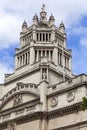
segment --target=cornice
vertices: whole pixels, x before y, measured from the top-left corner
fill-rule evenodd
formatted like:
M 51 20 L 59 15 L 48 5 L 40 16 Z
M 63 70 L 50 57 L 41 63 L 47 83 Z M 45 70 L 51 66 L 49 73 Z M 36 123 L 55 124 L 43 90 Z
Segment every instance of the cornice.
M 18 105 L 8 109 L 1 111 L 0 112 L 0 116 L 9 114 L 13 112 L 18 111 L 27 107 L 31 107 L 34 106 L 38 104 L 40 104 L 40 99 L 38 98 L 36 99 L 35 99 L 31 101 L 21 104 Z
M 87 127 L 87 120 L 83 120 L 85 121 L 78 121 L 71 124 L 61 125 L 63 126 L 56 128 L 50 130 L 66 130 L 71 128 L 75 128 L 73 129 L 77 130 L 81 128 Z
M 78 88 L 82 87 L 82 85 L 87 85 L 87 81 L 84 81 L 84 82 L 70 86 L 71 87 L 60 89 L 61 90 L 57 90 L 56 85 L 53 86 L 54 89 L 55 87 L 54 91 L 51 91 L 53 92 L 47 95 L 48 98 L 55 95 L 63 93 L 68 91 L 77 89 Z
M 47 116 L 49 120 L 51 119 L 60 117 L 66 115 L 78 112 L 78 111 L 82 111 L 83 106 L 82 103 L 82 102 L 74 104 L 73 105 L 62 108 L 52 111 L 48 112 L 48 115 Z
M 32 67 L 30 66 L 28 66 L 32 68 L 30 69 L 27 70 L 29 71 L 26 71 L 16 76 L 12 76 L 15 75 L 15 74 L 12 75 L 8 77 L 10 79 L 6 79 L 4 84 L 6 85 L 16 80 L 18 80 L 18 79 L 23 77 L 24 79 L 24 75 L 25 76 L 34 72 L 40 69 L 40 67 L 39 67 L 41 62 L 39 62 L 35 64 L 32 64 Z M 62 72 L 58 71 L 58 69 L 56 65 L 53 63 L 49 62 L 47 63 L 51 66 L 49 68 L 55 72 L 56 73 L 60 75 L 62 75 Z M 23 67 L 19 68 L 21 71 L 22 68 Z M 68 78 L 69 78 L 67 75 L 65 76 Z M 17 71 L 18 71 L 18 70 L 17 69 Z
M 82 111 L 82 103 L 81 102 L 70 106 L 55 110 L 48 112 L 46 111 L 42 112 L 44 111 L 40 111 L 34 112 L 33 110 L 33 113 L 30 113 L 24 116 L 23 114 L 23 116 L 19 116 L 19 117 L 13 119 L 13 121 L 14 121 L 21 124 L 21 123 L 25 122 L 29 121 L 27 122 L 31 121 L 41 119 L 49 120 L 60 117 L 66 115 L 78 112 L 78 111 Z M 2 123 L 0 123 L 0 127 L 3 123 L 7 123 L 11 121 L 12 120 L 8 120 Z M 6 111 L 4 112 L 2 112 L 1 115 L 3 115 L 7 114 Z M 15 107 L 15 112 L 17 110 L 18 112 L 18 108 L 20 111 L 20 109 L 18 106 L 16 109 Z M 13 110 L 9 111 L 8 110 L 8 114 L 13 111 Z M 40 103 L 41 102 L 37 102 L 36 104 Z M 35 103 L 34 104 L 35 106 Z
M 5 83 L 4 84 L 6 85 L 12 82 L 14 82 L 15 80 L 18 80 L 19 78 L 24 78 L 24 76 L 28 75 L 27 75 L 32 73 L 36 71 L 39 70 L 39 65 L 37 66 L 37 63 L 35 68 L 35 63 L 34 66 L 32 68 L 27 70 L 28 70 L 20 74 L 15 76 L 12 75 L 13 77 L 9 77 L 10 79 L 5 80 Z M 21 70 L 22 67 L 21 68 L 19 68 Z M 29 64 L 27 65 L 28 66 Z M 38 63 L 39 64 L 39 63 Z M 15 75 L 15 74 L 14 74 Z

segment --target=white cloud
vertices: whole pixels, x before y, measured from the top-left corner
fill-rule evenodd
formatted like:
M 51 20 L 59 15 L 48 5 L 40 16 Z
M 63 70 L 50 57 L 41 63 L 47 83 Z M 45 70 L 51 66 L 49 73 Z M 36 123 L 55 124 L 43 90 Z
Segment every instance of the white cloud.
M 8 73 L 12 73 L 13 71 L 13 65 L 14 61 L 13 56 L 10 56 L 9 53 L 10 52 L 4 51 L 0 53 L 0 60 L 1 58 L 0 63 L 0 84 L 2 82 L 3 84 L 4 80 L 4 74 Z
M 76 26 L 72 28 L 72 33 L 76 35 L 80 36 L 84 37 L 82 36 L 87 36 L 87 27 L 84 27 L 80 25 L 81 26 L 77 26 L 76 28 Z
M 5 48 L 3 47 L 8 47 L 13 44 L 18 42 L 19 40 L 19 35 L 20 25 L 20 21 L 17 21 L 19 20 L 15 17 L 10 15 L 5 14 L 7 15 L 1 17 L 3 18 L 0 20 L 1 21 L 0 24 L 0 49 Z
M 80 44 L 85 47 L 87 48 L 87 36 L 86 38 L 82 38 L 80 41 Z M 87 51 L 87 50 L 86 49 L 86 51 Z
M 13 71 L 13 69 L 9 66 L 10 65 L 5 63 L 5 64 L 0 63 L 0 83 L 3 83 L 4 81 L 4 74 L 9 73 L 7 72 L 12 73 Z
M 87 56 L 87 48 L 86 50 L 83 46 L 79 51 L 77 48 L 73 48 L 72 50 L 73 54 L 72 57 L 73 55 L 72 62 L 73 60 L 72 65 L 72 69 L 74 74 L 76 74 L 87 73 L 87 66 L 86 62 Z
M 46 0 L 37 0 L 36 4 L 34 0 L 15 0 L 4 0 L 0 2 L 0 42 L 1 40 L 0 44 L 1 48 L 8 47 L 9 45 L 17 43 L 19 40 L 19 34 L 21 30 L 20 26 L 25 18 L 29 23 L 29 26 L 32 22 L 32 18 L 35 12 L 37 12 L 39 14 L 42 3 L 45 3 L 46 5 L 46 9 L 48 13 L 48 17 L 51 13 L 52 12 L 55 17 L 57 26 L 62 20 L 63 20 L 68 27 L 71 27 L 73 24 L 73 26 L 79 23 L 79 22 L 84 15 L 87 15 L 87 2 L 86 0 L 82 1 L 76 0 L 65 0 L 58 1 L 60 0 L 55 0 L 55 2 L 52 0 L 50 0 L 50 2 Z
M 86 46 L 86 40 L 87 42 L 86 36 L 87 32 L 87 28 L 85 28 L 80 25 L 79 24 L 81 20 L 84 16 L 87 16 L 87 0 L 82 1 L 76 0 L 58 0 L 52 1 L 54 0 L 47 1 L 49 0 L 36 0 L 38 1 L 32 0 L 2 0 L 0 3 L 0 50 L 4 48 L 8 48 L 11 45 L 15 44 L 20 41 L 19 40 L 21 28 L 21 25 L 24 19 L 26 19 L 30 26 L 32 23 L 32 18 L 35 13 L 39 14 L 42 3 L 45 3 L 46 5 L 46 9 L 49 17 L 52 12 L 55 17 L 56 21 L 55 21 L 57 26 L 58 26 L 62 19 L 64 21 L 70 32 L 81 37 L 82 37 L 80 43 L 82 45 Z M 1 63 L 0 61 L 0 82 L 3 81 L 3 77 L 4 73 L 11 72 L 13 71 L 11 67 L 10 68 L 10 63 Z M 82 65 L 82 61 L 79 60 L 78 66 L 79 66 L 81 62 Z M 78 53 L 78 56 L 80 60 L 80 53 Z M 77 59 L 73 62 L 76 63 Z M 83 39 L 84 38 L 86 39 Z

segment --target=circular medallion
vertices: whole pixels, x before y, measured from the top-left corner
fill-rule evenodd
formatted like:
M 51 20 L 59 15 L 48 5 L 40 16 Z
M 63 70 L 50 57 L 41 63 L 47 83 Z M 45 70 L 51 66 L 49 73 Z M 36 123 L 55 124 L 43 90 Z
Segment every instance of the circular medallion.
M 75 98 L 75 92 L 73 91 L 69 91 L 67 94 L 67 100 L 68 102 L 72 102 Z
M 52 99 L 51 97 L 50 106 L 53 107 L 57 106 L 58 102 L 58 97 L 53 97 Z

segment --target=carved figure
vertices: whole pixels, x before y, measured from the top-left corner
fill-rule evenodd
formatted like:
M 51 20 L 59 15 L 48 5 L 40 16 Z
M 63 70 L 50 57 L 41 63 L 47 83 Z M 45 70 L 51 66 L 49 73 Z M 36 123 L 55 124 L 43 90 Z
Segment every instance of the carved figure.
M 14 106 L 18 105 L 22 103 L 22 96 L 23 95 L 19 94 L 14 97 L 14 101 L 13 106 Z

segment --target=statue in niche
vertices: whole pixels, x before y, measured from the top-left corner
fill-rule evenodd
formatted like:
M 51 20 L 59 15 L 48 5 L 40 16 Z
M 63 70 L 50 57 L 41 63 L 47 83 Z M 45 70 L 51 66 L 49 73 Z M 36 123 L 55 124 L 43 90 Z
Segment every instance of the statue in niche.
M 43 69 L 42 70 L 42 79 L 47 79 L 47 69 L 45 68 Z
M 14 97 L 14 101 L 13 106 L 16 106 L 22 103 L 22 94 L 19 94 Z

